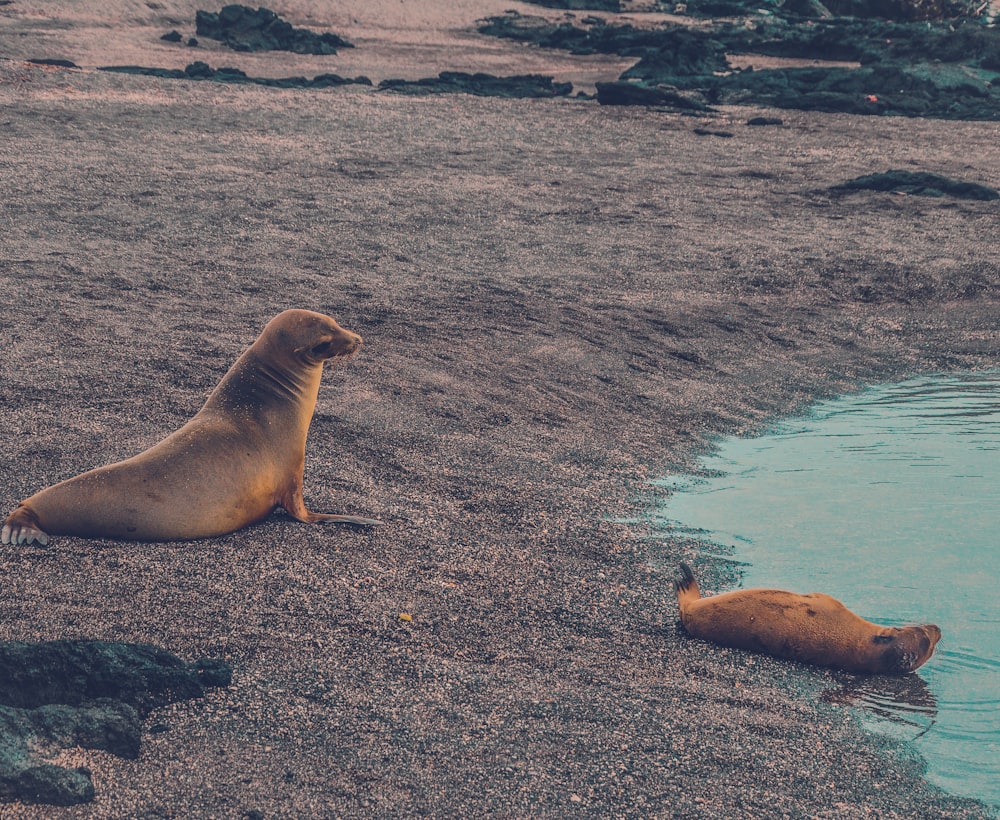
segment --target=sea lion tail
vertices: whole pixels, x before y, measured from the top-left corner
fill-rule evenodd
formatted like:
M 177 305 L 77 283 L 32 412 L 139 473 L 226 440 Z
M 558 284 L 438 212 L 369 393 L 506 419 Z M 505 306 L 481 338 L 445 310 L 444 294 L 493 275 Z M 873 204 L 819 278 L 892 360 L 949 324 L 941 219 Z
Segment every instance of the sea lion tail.
M 701 595 L 699 586 L 689 565 L 680 562 L 681 577 L 676 579 L 674 583 L 677 594 L 679 607 L 683 610 L 686 603 L 700 599 Z

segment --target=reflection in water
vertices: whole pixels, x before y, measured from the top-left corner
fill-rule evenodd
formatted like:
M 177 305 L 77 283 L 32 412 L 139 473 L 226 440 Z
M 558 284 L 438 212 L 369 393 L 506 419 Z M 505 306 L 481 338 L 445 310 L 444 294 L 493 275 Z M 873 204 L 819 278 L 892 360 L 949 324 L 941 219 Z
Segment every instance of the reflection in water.
M 869 727 L 913 741 L 928 761 L 928 779 L 951 791 L 1000 804 L 1000 554 L 996 537 L 1000 524 L 1000 373 L 921 378 L 816 405 L 808 417 L 785 421 L 761 438 L 722 441 L 718 454 L 704 461 L 706 478 L 669 477 L 661 482 L 675 490 L 657 523 L 675 537 L 704 541 L 703 552 L 728 555 L 744 566 L 743 586 L 782 588 L 801 593 L 819 591 L 832 595 L 863 617 L 888 626 L 931 622 L 940 625 L 944 635 L 932 659 L 914 675 L 893 683 L 881 678 L 861 679 L 826 695 L 833 702 L 851 702 Z M 926 697 L 908 686 L 927 688 Z
M 937 700 L 924 680 L 917 673 L 898 677 L 876 676 L 844 676 L 838 688 L 825 691 L 822 695 L 824 702 L 844 706 L 853 706 L 862 708 L 880 722 L 872 727 L 900 739 L 915 740 L 921 737 L 934 725 L 937 714 Z

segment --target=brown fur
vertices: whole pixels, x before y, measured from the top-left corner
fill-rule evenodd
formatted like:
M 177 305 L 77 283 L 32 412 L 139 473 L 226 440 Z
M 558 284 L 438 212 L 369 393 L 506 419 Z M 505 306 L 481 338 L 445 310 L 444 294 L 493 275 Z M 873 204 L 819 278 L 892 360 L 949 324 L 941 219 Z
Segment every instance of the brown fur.
M 2 543 L 47 543 L 49 534 L 146 540 L 180 540 L 222 535 L 267 517 L 278 505 L 301 522 L 329 521 L 365 525 L 379 523 L 369 519 L 309 512 L 303 503 L 302 488 L 306 439 L 317 398 L 325 361 L 350 355 L 362 345 L 360 336 L 342 328 L 330 317 L 304 310 L 288 310 L 271 320 L 251 347 L 234 364 L 192 420 L 158 444 L 132 458 L 82 474 L 45 489 L 20 503 L 3 523 Z
M 681 563 L 682 577 L 675 582 L 682 623 L 689 635 L 730 647 L 760 652 L 782 658 L 861 673 L 898 675 L 912 672 L 928 660 L 941 636 L 940 628 L 932 624 L 899 628 L 879 626 L 856 615 L 835 599 L 822 593 L 799 594 L 771 589 L 740 590 L 703 598 L 689 566 Z

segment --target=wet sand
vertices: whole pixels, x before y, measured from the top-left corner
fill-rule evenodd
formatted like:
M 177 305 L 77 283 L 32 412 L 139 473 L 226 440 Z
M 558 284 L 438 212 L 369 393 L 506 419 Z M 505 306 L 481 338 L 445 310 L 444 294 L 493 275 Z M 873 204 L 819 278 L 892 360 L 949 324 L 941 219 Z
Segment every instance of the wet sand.
M 995 240 L 999 204 L 869 193 L 833 197 L 824 189 L 863 174 L 903 167 L 1000 187 L 1000 152 L 994 124 L 870 118 L 730 108 L 708 118 L 598 106 L 594 101 L 395 96 L 360 87 L 297 92 L 105 74 L 93 66 L 129 62 L 166 66 L 165 15 L 193 21 L 193 2 L 155 12 L 142 3 L 38 2 L 0 8 L 0 227 L 0 272 L 8 305 L 0 315 L 1 501 L 5 510 L 42 486 L 144 449 L 187 419 L 270 316 L 293 305 L 326 312 L 366 338 L 361 356 L 325 377 L 308 445 L 304 494 L 311 509 L 376 517 L 388 523 L 374 532 L 303 526 L 281 515 L 228 537 L 189 544 L 136 544 L 66 538 L 0 552 L 0 639 L 91 638 L 155 643 L 188 659 L 217 655 L 234 664 L 233 686 L 153 713 L 138 761 L 77 749 L 57 758 L 92 770 L 97 800 L 72 809 L 4 805 L 10 817 L 472 816 L 981 817 L 987 810 L 929 787 L 910 748 L 862 734 L 852 713 L 820 698 L 843 682 L 836 674 L 710 647 L 678 633 L 670 567 L 694 554 L 693 544 L 651 538 L 642 518 L 658 501 L 648 480 L 694 461 L 719 433 L 750 432 L 818 397 L 915 372 L 998 366 L 1000 286 Z M 389 8 L 347 6 L 380 46 L 327 58 L 170 52 L 262 76 L 338 72 L 402 77 L 414 37 L 461 37 L 468 20 L 512 5 L 484 1 L 433 6 L 439 17 L 387 27 Z M 522 73 L 568 57 L 484 41 L 493 74 Z M 698 567 L 708 589 L 735 584 L 738 569 L 721 560 Z M 319 3 L 278 9 L 289 20 L 318 29 Z M 459 67 L 431 48 L 411 78 Z M 69 58 L 82 71 L 29 66 L 25 57 Z M 85 15 L 130 21 L 120 38 Z M 783 126 L 747 127 L 759 114 L 781 117 Z M 330 28 L 353 40 L 347 19 Z

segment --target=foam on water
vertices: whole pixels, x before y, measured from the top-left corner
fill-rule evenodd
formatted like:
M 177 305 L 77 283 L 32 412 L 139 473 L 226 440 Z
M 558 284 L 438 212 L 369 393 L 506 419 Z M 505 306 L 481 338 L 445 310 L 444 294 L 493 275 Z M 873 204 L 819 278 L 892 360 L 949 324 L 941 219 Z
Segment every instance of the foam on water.
M 706 553 L 719 548 L 748 564 L 742 584 L 832 594 L 861 616 L 885 625 L 936 622 L 944 636 L 931 660 L 915 674 L 902 679 L 864 678 L 824 696 L 828 701 L 857 706 L 870 728 L 912 741 L 929 762 L 928 779 L 957 794 L 976 797 L 1000 806 L 1000 459 L 1000 372 L 919 378 L 816 405 L 806 417 L 783 422 L 763 438 L 726 440 L 704 466 L 718 477 L 695 480 L 669 476 L 664 482 L 678 490 L 663 508 L 660 525 L 676 533 L 703 535 Z

